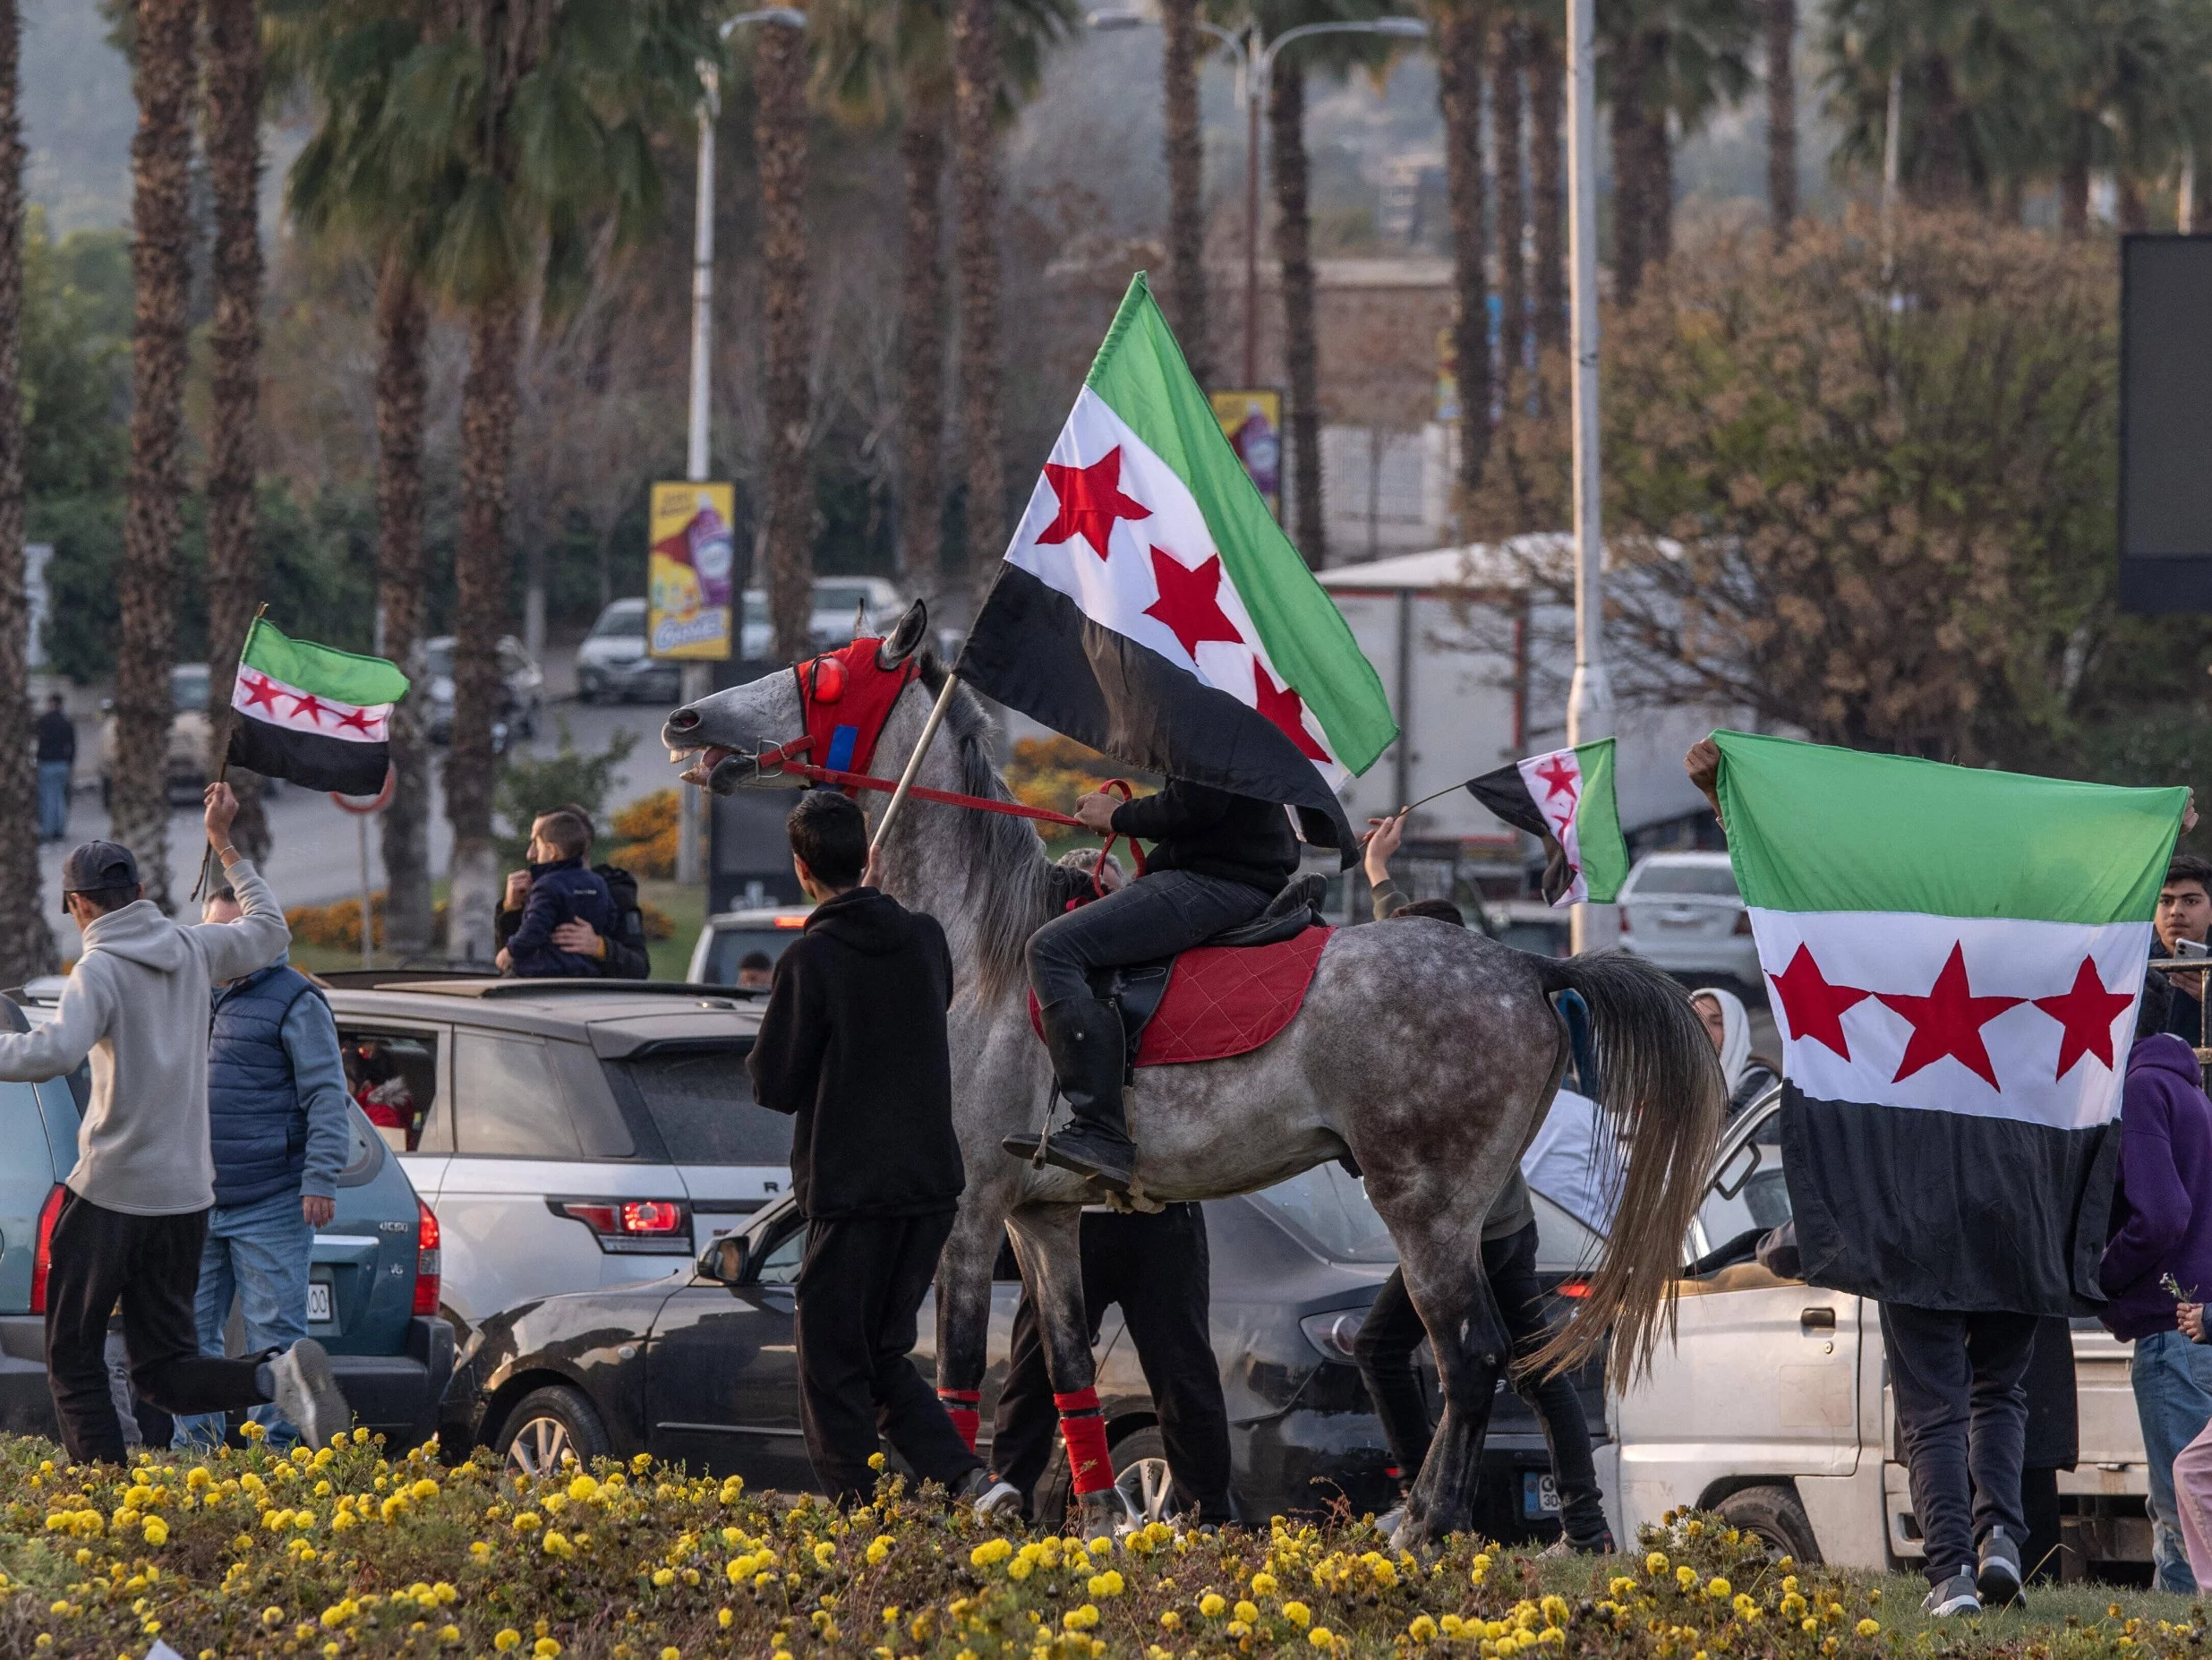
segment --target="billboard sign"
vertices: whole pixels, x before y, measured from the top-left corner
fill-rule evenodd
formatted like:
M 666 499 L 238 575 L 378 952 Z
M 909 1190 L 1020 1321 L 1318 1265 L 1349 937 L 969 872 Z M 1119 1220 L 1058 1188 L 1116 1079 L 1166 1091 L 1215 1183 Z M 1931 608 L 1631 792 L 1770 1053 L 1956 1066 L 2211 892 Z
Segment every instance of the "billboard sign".
M 732 656 L 735 562 L 733 535 L 734 487 L 727 483 L 659 483 L 651 487 L 647 651 L 653 658 L 721 662 Z
M 1283 395 L 1277 389 L 1217 390 L 1208 394 L 1216 417 L 1274 518 L 1281 519 L 1283 437 L 1282 416 Z

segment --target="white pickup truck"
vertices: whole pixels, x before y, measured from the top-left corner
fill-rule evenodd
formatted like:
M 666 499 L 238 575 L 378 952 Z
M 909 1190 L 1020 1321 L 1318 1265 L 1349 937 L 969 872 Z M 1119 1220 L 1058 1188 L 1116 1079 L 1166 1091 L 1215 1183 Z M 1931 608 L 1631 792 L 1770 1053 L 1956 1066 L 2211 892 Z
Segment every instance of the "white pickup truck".
M 1877 1570 L 1916 1565 L 1922 1554 L 1889 1390 L 1878 1308 L 1867 1299 L 1781 1279 L 1750 1262 L 1680 1284 L 1678 1343 L 1661 1344 L 1648 1378 L 1607 1390 L 1608 1444 L 1600 1450 L 1600 1472 L 1617 1536 L 1627 1544 L 1641 1527 L 1678 1505 L 1715 1509 L 1803 1560 Z M 2128 1375 L 2130 1349 L 2092 1321 L 2076 1321 L 2072 1335 L 2078 1383 L 2080 1458 L 2076 1470 L 2058 1474 L 2066 1577 L 2139 1578 L 2151 1561 L 2144 1447 Z M 1747 1230 L 1789 1220 L 1777 1091 L 1742 1114 L 1725 1134 L 1689 1247 L 1692 1261 Z

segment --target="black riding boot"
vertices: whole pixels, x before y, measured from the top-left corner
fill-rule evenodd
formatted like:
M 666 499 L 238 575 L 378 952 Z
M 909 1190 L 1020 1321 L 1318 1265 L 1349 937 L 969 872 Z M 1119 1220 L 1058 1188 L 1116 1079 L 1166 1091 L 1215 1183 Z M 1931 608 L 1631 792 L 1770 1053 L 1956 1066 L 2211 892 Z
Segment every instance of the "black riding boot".
M 1047 1139 L 1045 1161 L 1126 1193 L 1133 1172 L 1135 1149 L 1127 1134 L 1123 1096 L 1125 1058 L 1123 1033 L 1118 1009 L 1097 998 L 1086 997 L 1056 1001 L 1039 1011 L 1045 1040 L 1063 1094 L 1068 1099 L 1073 1123 Z M 1004 1139 L 1005 1150 L 1024 1159 L 1036 1156 L 1038 1136 L 1025 1133 Z

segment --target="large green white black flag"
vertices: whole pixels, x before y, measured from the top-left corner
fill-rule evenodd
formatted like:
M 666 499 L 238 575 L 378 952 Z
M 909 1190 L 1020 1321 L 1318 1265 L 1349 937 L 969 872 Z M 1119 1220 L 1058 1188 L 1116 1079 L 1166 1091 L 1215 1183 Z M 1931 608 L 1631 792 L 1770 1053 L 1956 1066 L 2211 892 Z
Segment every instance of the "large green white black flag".
M 2102 1296 L 2097 1274 L 2106 1233 L 2123 1077 L 2157 895 L 2186 801 L 2183 789 L 2119 790 L 1722 732 L 1719 793 L 1730 849 L 1784 1042 L 1783 1165 L 1808 1278 L 1822 1285 L 1916 1305 L 2063 1314 Z

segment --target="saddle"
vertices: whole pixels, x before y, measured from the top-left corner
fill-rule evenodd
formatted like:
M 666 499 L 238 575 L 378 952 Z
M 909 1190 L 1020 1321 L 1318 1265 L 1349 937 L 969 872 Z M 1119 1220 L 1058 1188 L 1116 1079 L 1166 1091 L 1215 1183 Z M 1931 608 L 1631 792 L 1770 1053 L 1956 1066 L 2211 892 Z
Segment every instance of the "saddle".
M 1092 995 L 1116 1006 L 1122 1019 L 1128 1074 L 1140 1066 L 1220 1058 L 1254 1049 L 1278 1033 L 1295 1014 L 1330 932 L 1318 909 L 1327 878 L 1313 873 L 1290 881 L 1259 916 L 1172 957 L 1097 970 L 1089 977 Z M 1032 1023 L 1042 1034 L 1038 1007 L 1033 993 L 1029 1002 Z

